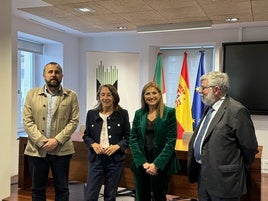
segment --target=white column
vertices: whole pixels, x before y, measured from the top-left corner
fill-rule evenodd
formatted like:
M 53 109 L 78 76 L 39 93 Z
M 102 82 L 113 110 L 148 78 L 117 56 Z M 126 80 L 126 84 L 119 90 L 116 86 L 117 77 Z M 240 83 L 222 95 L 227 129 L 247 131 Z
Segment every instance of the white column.
M 10 180 L 11 158 L 11 140 L 13 128 L 12 127 L 12 123 L 14 123 L 12 119 L 14 112 L 12 108 L 12 104 L 14 96 L 12 82 L 12 34 L 12 8 L 11 10 L 12 1 L 8 0 L 1 0 L 0 13 L 1 13 L 0 22 L 0 28 L 1 26 L 0 35 L 0 92 L 1 96 L 0 101 L 0 112 L 1 110 L 0 119 L 0 129 L 1 127 L 0 136 L 0 187 L 0 199 L 10 196 Z

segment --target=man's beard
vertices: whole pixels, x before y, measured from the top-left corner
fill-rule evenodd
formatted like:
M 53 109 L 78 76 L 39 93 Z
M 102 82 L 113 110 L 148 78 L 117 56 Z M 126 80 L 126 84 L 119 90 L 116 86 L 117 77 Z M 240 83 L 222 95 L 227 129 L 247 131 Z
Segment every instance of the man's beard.
M 55 79 L 51 79 L 53 80 L 46 81 L 47 86 L 53 88 L 58 88 L 60 86 L 61 82 L 61 81 Z
M 202 100 L 205 105 L 209 105 L 210 106 L 214 104 L 216 100 L 216 99 L 212 92 L 210 92 L 206 95 L 208 96 L 204 96 L 203 95 Z

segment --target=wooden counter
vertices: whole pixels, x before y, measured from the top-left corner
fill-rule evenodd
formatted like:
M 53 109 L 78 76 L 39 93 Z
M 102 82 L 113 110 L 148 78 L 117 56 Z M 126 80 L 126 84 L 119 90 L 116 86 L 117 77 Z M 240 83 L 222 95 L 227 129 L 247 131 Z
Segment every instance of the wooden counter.
M 189 184 L 187 176 L 187 164 L 188 140 L 177 140 L 176 147 L 176 154 L 179 159 L 181 167 L 180 173 L 172 176 L 169 187 L 169 194 L 178 195 L 187 197 L 196 198 L 197 196 L 197 184 Z M 71 159 L 69 180 L 72 181 L 86 182 L 87 178 L 88 164 L 88 151 L 83 141 L 79 138 L 73 139 L 74 147 L 76 152 Z M 256 158 L 250 170 L 251 186 L 247 195 L 240 200 L 247 201 L 259 201 L 261 196 L 261 164 L 262 146 L 259 146 L 259 152 L 256 156 Z M 24 154 L 24 150 L 26 146 L 27 142 L 27 137 L 21 137 L 19 144 L 19 168 L 18 183 L 18 187 L 23 189 L 27 188 L 31 186 L 31 182 L 30 178 L 29 167 L 27 158 Z M 134 189 L 134 182 L 133 175 L 130 169 L 131 155 L 129 149 L 126 152 L 127 156 L 125 162 L 125 166 L 124 170 L 119 186 L 124 187 L 128 189 Z

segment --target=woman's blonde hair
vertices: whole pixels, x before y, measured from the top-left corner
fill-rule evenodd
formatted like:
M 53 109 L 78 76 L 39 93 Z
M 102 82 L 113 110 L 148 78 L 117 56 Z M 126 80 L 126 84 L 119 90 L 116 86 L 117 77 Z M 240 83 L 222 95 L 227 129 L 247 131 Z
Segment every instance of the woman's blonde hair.
M 157 106 L 157 117 L 158 115 L 161 119 L 163 117 L 164 109 L 165 105 L 163 101 L 163 98 L 161 90 L 158 85 L 154 82 L 149 82 L 143 87 L 141 97 L 141 109 L 145 111 L 149 111 L 149 107 L 147 103 L 145 101 L 145 97 L 144 99 L 145 92 L 148 88 L 152 87 L 156 89 L 159 93 L 160 94 L 160 98 Z

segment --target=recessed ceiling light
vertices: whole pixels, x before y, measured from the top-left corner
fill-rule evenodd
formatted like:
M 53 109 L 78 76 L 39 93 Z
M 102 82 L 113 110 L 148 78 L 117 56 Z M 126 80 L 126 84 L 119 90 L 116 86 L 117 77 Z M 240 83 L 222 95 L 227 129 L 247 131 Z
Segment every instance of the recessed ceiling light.
M 83 12 L 94 12 L 96 11 L 88 7 L 84 7 L 82 8 L 75 8 L 76 11 Z
M 126 26 L 119 26 L 115 28 L 119 30 L 125 30 L 129 28 Z
M 233 17 L 232 17 L 225 18 L 225 21 L 228 22 L 235 22 L 239 21 L 239 18 Z

